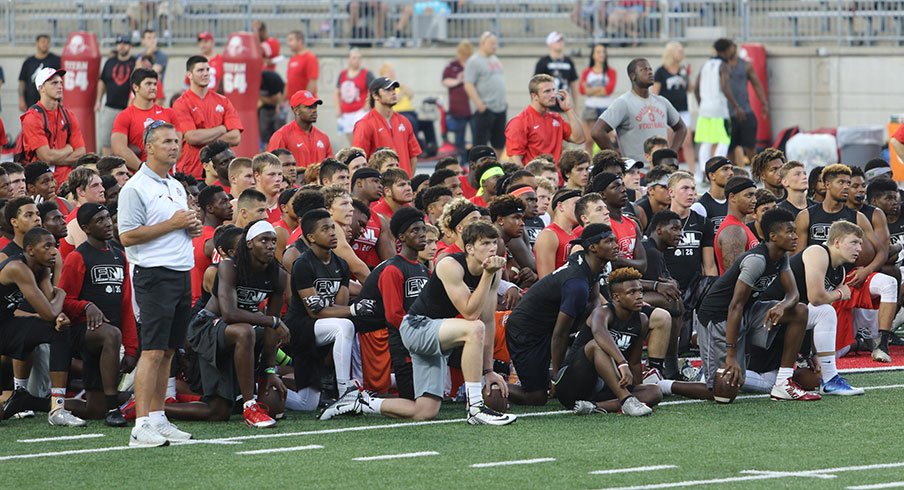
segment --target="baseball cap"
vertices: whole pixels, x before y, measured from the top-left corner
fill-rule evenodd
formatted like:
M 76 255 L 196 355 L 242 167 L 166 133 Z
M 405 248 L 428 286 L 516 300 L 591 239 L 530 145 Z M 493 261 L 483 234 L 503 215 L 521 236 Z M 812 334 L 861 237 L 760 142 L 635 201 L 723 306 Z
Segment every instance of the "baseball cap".
M 197 39 L 199 41 L 204 40 L 208 40 L 213 41 L 214 37 L 212 33 L 210 32 L 205 31 L 198 34 Z
M 550 33 L 549 33 L 546 39 L 546 43 L 547 45 L 551 45 L 564 39 L 564 37 L 561 33 L 554 31 Z
M 630 159 L 625 159 L 625 163 L 626 171 L 629 171 L 637 169 L 642 169 L 644 166 L 644 162 L 641 160 L 635 160 L 628 158 Z
M 294 108 L 299 105 L 310 106 L 323 104 L 322 100 L 313 95 L 310 91 L 306 90 L 300 90 L 293 94 L 290 100 L 290 106 Z
M 124 43 L 131 44 L 131 40 L 129 36 L 123 35 L 117 35 L 115 39 L 116 44 Z
M 400 85 L 400 83 L 387 77 L 380 77 L 375 79 L 370 83 L 369 88 L 369 92 L 376 92 L 380 89 L 384 89 L 388 90 L 394 88 L 398 88 Z
M 496 158 L 497 156 L 495 152 L 491 147 L 484 145 L 478 145 L 472 147 L 469 151 L 468 158 L 470 162 L 475 162 L 482 158 L 490 156 Z
M 57 75 L 63 77 L 67 73 L 65 70 L 57 69 L 50 67 L 45 67 L 37 72 L 35 75 L 35 85 L 38 89 L 48 80 L 52 78 Z

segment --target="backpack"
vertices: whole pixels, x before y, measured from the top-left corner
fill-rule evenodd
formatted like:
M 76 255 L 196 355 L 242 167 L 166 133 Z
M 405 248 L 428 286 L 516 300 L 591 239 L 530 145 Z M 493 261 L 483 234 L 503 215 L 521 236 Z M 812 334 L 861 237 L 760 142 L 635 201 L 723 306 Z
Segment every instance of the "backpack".
M 33 160 L 26 153 L 24 146 L 24 131 L 20 131 L 16 141 L 13 157 L 13 161 L 17 163 L 28 163 Z M 42 115 L 44 130 L 49 140 L 52 134 L 50 130 L 46 112 L 42 106 L 35 104 L 20 117 L 23 122 L 26 115 L 33 110 Z M 70 130 L 70 122 L 67 110 L 60 103 L 60 108 L 62 112 L 64 124 L 62 129 L 68 133 Z
M 800 133 L 800 126 L 791 126 L 793 127 L 786 128 L 779 132 L 775 141 L 773 147 L 784 153 L 786 152 L 786 145 L 788 141 L 794 136 Z

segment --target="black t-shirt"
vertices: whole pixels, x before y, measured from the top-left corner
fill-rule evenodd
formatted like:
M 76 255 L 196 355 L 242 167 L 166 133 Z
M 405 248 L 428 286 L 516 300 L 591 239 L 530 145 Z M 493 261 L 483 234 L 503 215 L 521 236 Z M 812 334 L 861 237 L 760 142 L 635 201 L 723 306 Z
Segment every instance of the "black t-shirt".
M 269 97 L 281 93 L 285 90 L 285 83 L 279 74 L 271 70 L 263 70 L 260 89 L 260 96 Z M 266 104 L 262 105 L 268 107 L 273 107 L 273 106 Z
M 757 301 L 761 300 L 761 296 L 778 278 L 781 271 L 790 270 L 788 256 L 783 254 L 779 261 L 771 261 L 766 243 L 761 243 L 740 256 L 724 274 L 717 279 L 702 302 L 698 312 L 698 317 L 703 326 L 710 322 L 721 322 L 727 319 L 728 311 L 734 292 L 736 284 L 740 281 L 750 286 L 752 293 L 745 305 L 745 309 Z
M 750 221 L 745 224 L 747 227 L 753 234 L 756 238 L 758 242 L 763 242 L 765 241 L 761 235 L 760 237 L 760 235 L 756 228 L 756 224 L 755 221 Z
M 121 325 L 122 290 L 125 276 L 125 258 L 123 252 L 113 247 L 108 247 L 102 250 L 95 247 L 86 241 L 75 249 L 75 253 L 79 253 L 82 257 L 85 269 L 79 299 L 90 301 L 95 304 L 113 325 Z
M 430 276 L 429 272 L 425 266 L 418 262 L 412 263 L 399 254 L 379 264 L 372 270 L 367 279 L 362 286 L 358 299 L 369 299 L 374 301 L 374 316 L 357 317 L 353 320 L 358 331 L 365 332 L 380 330 L 390 326 L 386 319 L 385 307 L 387 303 L 381 284 L 386 285 L 388 289 L 401 290 L 402 294 L 402 306 L 405 311 L 409 310 L 422 291 Z M 392 285 L 387 285 L 388 281 L 392 281 Z M 391 299 L 392 303 L 397 299 Z
M 832 213 L 826 212 L 823 208 L 823 203 L 818 203 L 807 208 L 809 215 L 809 224 L 807 240 L 807 245 L 822 244 L 826 242 L 829 228 L 834 222 L 843 220 L 857 225 L 857 212 L 844 205 L 838 212 Z
M 531 218 L 524 218 L 524 232 L 526 235 L 532 250 L 535 245 L 536 241 L 539 234 L 546 226 L 542 219 L 539 216 Z
M 0 252 L 4 254 L 8 257 L 20 256 L 24 255 L 24 251 L 22 247 L 21 247 L 13 241 L 10 241 Z
M 662 252 L 657 247 L 653 240 L 648 238 L 642 241 L 646 253 L 647 261 L 647 267 L 642 279 L 647 280 L 658 281 L 662 278 L 669 278 L 670 274 Z
M 608 330 L 619 349 L 624 355 L 639 341 L 643 341 L 642 333 L 641 318 L 642 313 L 638 312 L 633 312 L 628 319 L 624 320 L 620 319 L 616 314 L 614 305 L 610 303 L 601 307 L 610 309 Z M 563 365 L 569 365 L 578 352 L 583 353 L 584 346 L 593 339 L 592 329 L 586 323 L 579 331 L 573 343 L 569 348 L 563 361 Z
M 667 71 L 664 66 L 660 66 L 654 74 L 654 81 L 661 84 L 660 94 L 670 102 L 678 112 L 688 111 L 688 96 L 687 92 L 688 82 L 688 71 L 686 66 L 681 66 L 676 74 L 672 74 Z
M 315 289 L 317 295 L 324 299 L 328 307 L 334 305 L 341 286 L 348 287 L 350 279 L 349 267 L 345 261 L 330 251 L 330 262 L 324 263 L 309 249 L 302 254 L 293 264 L 291 278 L 291 300 L 288 311 L 287 318 L 296 319 L 300 321 L 313 320 L 308 314 L 304 304 L 298 295 L 298 291 L 311 288 Z
M 564 313 L 570 317 L 576 319 L 582 316 L 591 299 L 590 295 L 594 284 L 599 278 L 591 273 L 584 251 L 570 255 L 565 266 L 561 267 L 531 286 L 510 315 L 507 322 L 507 335 L 519 338 L 549 335 L 554 328 L 559 312 Z
M 444 319 L 458 317 L 460 313 L 449 298 L 444 285 L 435 272 L 429 279 L 418 297 L 408 311 L 410 315 L 418 315 L 433 319 Z M 467 266 L 466 258 L 467 254 L 463 252 L 448 255 L 460 264 L 464 272 L 462 280 L 472 293 L 478 286 L 482 273 L 475 275 L 471 274 Z
M 269 273 L 259 274 L 252 274 L 252 277 L 241 280 L 236 266 L 235 282 L 236 280 L 235 288 L 237 304 L 237 308 L 246 311 L 253 313 L 260 313 L 262 303 L 268 299 L 273 291 L 274 286 L 272 282 L 272 277 Z M 212 291 L 212 295 L 218 295 L 219 279 L 219 273 L 214 280 Z M 223 261 L 234 265 L 233 259 L 227 258 Z
M 0 283 L 0 321 L 4 321 L 13 317 L 16 309 L 19 308 L 20 304 L 25 302 L 24 297 L 20 290 L 18 285 L 14 283 L 7 285 Z M 25 262 L 24 255 L 9 256 L 7 259 L 0 263 L 0 270 L 10 263 L 18 261 Z
M 719 228 L 727 213 L 728 206 L 727 203 L 727 199 L 720 203 L 717 201 L 707 192 L 702 195 L 698 201 L 705 211 L 705 216 L 711 226 L 713 235 L 714 237 Z
M 665 262 L 672 278 L 676 280 L 682 290 L 688 288 L 702 272 L 703 247 L 713 247 L 714 232 L 708 220 L 694 210 L 690 210 L 688 217 L 682 220 L 682 237 L 677 247 L 668 249 L 664 255 Z
M 810 302 L 808 295 L 808 291 L 806 281 L 806 273 L 803 261 L 803 254 L 806 250 L 792 256 L 789 260 L 791 270 L 794 276 L 800 298 L 799 301 L 806 304 Z M 831 266 L 831 262 L 829 259 L 824 276 L 824 287 L 826 291 L 833 291 L 843 283 L 845 278 L 846 272 L 844 264 L 834 268 Z M 768 300 L 780 300 L 784 298 L 785 292 L 780 283 L 776 280 L 763 295 L 761 299 Z M 827 247 L 824 245 L 819 245 L 825 252 L 830 257 Z
M 106 61 L 103 67 L 100 80 L 104 82 L 106 91 L 106 106 L 114 109 L 123 110 L 128 106 L 130 94 L 130 78 L 135 65 L 135 58 L 131 57 L 124 61 L 115 56 L 113 56 Z
M 790 211 L 795 218 L 803 209 L 798 208 L 792 204 L 786 199 L 781 199 L 777 204 L 777 206 Z M 815 202 L 808 198 L 807 199 L 807 208 L 815 204 Z
M 30 56 L 24 61 L 19 74 L 18 80 L 25 83 L 25 89 L 24 96 L 27 108 L 35 104 L 40 100 L 40 95 L 35 84 L 35 73 L 41 69 L 49 67 L 57 69 L 61 68 L 61 58 L 54 53 L 49 53 L 45 58 L 39 59 L 34 56 Z
M 555 80 L 555 90 L 561 90 L 570 91 L 570 83 L 578 80 L 578 75 L 574 63 L 570 58 L 566 56 L 562 59 L 553 59 L 548 55 L 539 59 L 535 68 L 535 74 L 546 74 L 552 76 Z M 558 112 L 562 112 L 557 100 L 556 106 L 552 109 Z

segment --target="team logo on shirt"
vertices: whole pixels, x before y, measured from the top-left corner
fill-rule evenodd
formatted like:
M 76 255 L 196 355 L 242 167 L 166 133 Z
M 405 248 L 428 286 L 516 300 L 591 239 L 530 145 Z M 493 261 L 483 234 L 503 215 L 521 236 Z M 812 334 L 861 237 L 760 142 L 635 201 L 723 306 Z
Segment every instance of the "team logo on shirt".
M 405 296 L 408 298 L 414 298 L 418 297 L 421 291 L 427 282 L 427 277 L 414 277 L 406 280 L 405 285 Z
M 625 351 L 629 349 L 634 340 L 636 336 L 633 332 L 621 332 L 613 330 L 609 330 L 616 344 L 621 351 Z
M 756 297 L 762 292 L 766 290 L 774 281 L 777 277 L 777 274 L 771 274 L 773 275 L 762 276 L 756 280 L 752 288 L 753 292 L 753 296 Z
M 817 223 L 810 226 L 810 231 L 809 235 L 811 240 L 821 242 L 827 241 L 828 231 L 831 225 L 830 223 Z
M 334 303 L 335 297 L 339 293 L 340 286 L 340 281 L 331 279 L 316 279 L 313 284 L 314 288 L 318 295 L 330 299 L 330 304 Z
M 108 265 L 97 265 L 92 267 L 90 272 L 92 283 L 98 285 L 106 285 L 104 291 L 108 294 L 122 294 L 122 285 L 124 278 L 124 269 L 122 266 Z
M 220 104 L 218 104 L 215 109 L 216 112 L 220 113 L 224 113 L 224 107 Z
M 298 148 L 300 148 L 305 144 L 301 143 L 297 143 L 296 146 Z
M 560 125 L 559 121 L 554 119 L 552 123 L 552 125 L 555 129 L 555 127 L 559 127 Z
M 146 128 L 152 123 L 154 122 L 154 119 L 152 118 L 146 118 L 146 119 L 143 124 L 143 127 Z
M 904 243 L 904 234 L 897 234 L 895 235 L 891 235 L 890 238 L 890 244 L 892 245 L 896 245 L 902 243 Z
M 246 306 L 252 311 L 257 311 L 260 304 L 267 298 L 268 292 L 266 291 L 244 287 L 237 287 L 236 292 L 237 304 Z
M 325 146 L 321 140 L 318 140 L 316 146 L 318 147 L 316 148 L 324 149 L 325 147 Z
M 18 306 L 24 299 L 24 295 L 18 289 L 3 298 L 5 305 L 5 310 L 15 310 Z
M 404 124 L 400 123 L 398 129 L 398 131 L 403 132 L 406 130 Z
M 719 229 L 718 228 L 724 220 L 726 216 L 722 216 L 720 217 L 715 217 L 711 219 L 711 221 L 715 229 Z

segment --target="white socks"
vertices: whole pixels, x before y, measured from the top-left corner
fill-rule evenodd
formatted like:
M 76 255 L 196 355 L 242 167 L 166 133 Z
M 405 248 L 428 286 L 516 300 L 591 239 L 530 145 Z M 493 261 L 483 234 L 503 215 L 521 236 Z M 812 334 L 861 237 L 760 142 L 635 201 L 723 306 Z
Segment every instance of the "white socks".
M 474 406 L 483 403 L 482 392 L 482 382 L 466 382 L 464 383 L 468 399 L 469 406 Z
M 793 373 L 793 368 L 780 367 L 778 371 L 775 384 L 778 385 L 785 384 L 792 377 Z
M 363 413 L 370 414 L 381 414 L 381 407 L 384 400 L 381 398 L 371 398 L 369 404 L 362 404 L 362 409 Z
M 155 426 L 163 425 L 168 421 L 163 410 L 153 411 L 149 412 L 148 418 L 151 424 Z
M 166 390 L 165 399 L 176 398 L 176 377 L 169 377 L 167 382 L 167 386 Z
M 823 356 L 818 356 L 818 358 L 822 372 L 821 376 L 824 383 L 830 380 L 837 374 L 835 358 L 835 351 L 837 316 L 834 309 L 830 304 L 816 306 L 808 305 L 809 315 L 808 326 L 813 325 L 813 342 L 817 353 L 831 353 L 831 355 Z

